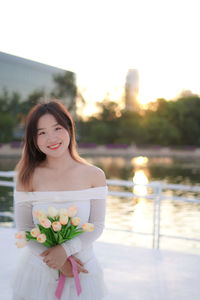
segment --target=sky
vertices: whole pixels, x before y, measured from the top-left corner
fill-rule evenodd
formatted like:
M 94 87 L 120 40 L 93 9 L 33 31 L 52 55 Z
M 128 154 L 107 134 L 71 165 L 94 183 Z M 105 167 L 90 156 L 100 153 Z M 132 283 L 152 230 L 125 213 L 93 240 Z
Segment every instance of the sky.
M 77 81 L 79 88 L 88 104 L 87 113 L 91 113 L 95 102 L 103 100 L 109 92 L 110 99 L 117 100 L 121 99 L 128 69 L 134 68 L 138 69 L 140 78 L 139 94 L 138 99 L 143 104 L 160 98 L 173 99 L 183 90 L 190 90 L 194 93 L 200 94 L 200 42 L 199 35 L 200 23 L 199 12 L 200 4 L 199 0 L 122 0 L 53 0 L 17 0 L 0 0 L 0 51 L 8 53 L 68 70 L 74 71 L 77 75 Z

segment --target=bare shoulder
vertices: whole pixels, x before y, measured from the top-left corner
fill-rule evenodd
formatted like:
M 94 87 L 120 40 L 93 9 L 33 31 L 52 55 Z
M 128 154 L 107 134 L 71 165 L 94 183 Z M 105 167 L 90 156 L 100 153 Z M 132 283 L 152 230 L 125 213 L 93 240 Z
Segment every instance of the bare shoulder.
M 17 175 L 15 178 L 16 187 L 16 191 L 23 192 L 27 192 L 27 191 L 19 179 Z M 31 178 L 31 186 L 33 187 L 35 183 L 36 182 L 38 177 L 38 173 L 36 169 L 33 173 L 32 177 Z
M 16 191 L 23 192 L 25 191 L 25 189 L 23 185 L 21 183 L 17 175 L 15 180 L 16 182 Z
M 37 190 L 38 186 L 39 188 L 42 183 L 43 185 L 43 179 L 45 178 L 45 174 L 46 172 L 44 167 L 37 166 L 34 171 L 32 177 L 32 184 L 33 190 Z
M 105 186 L 106 184 L 106 177 L 104 171 L 100 168 L 96 166 L 89 164 L 87 165 L 84 166 L 85 175 L 86 173 L 89 181 L 90 181 L 91 187 L 96 187 Z

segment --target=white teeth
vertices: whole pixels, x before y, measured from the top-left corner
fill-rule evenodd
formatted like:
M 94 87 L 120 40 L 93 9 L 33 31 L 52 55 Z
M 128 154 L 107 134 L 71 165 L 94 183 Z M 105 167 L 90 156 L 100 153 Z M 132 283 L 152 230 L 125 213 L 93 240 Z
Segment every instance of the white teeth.
M 57 145 L 49 146 L 49 148 L 55 148 L 59 146 L 61 144 L 55 144 Z

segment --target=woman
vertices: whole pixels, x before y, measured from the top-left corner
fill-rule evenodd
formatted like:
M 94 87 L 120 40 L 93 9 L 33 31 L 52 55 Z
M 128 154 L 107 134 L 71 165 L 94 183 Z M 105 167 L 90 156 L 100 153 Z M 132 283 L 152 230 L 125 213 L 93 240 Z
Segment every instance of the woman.
M 29 241 L 13 280 L 13 300 L 56 300 L 55 293 L 58 281 L 57 272 L 58 268 L 67 277 L 61 299 L 74 300 L 102 300 L 106 290 L 104 284 L 102 271 L 94 254 L 92 244 L 101 235 L 104 226 L 105 212 L 105 202 L 107 190 L 105 174 L 102 170 L 88 163 L 78 155 L 76 148 L 74 127 L 72 119 L 66 108 L 59 102 L 55 100 L 48 103 L 36 105 L 30 112 L 27 118 L 25 144 L 22 157 L 17 167 L 16 189 L 14 193 L 16 226 L 19 231 L 31 230 L 38 222 L 33 215 L 33 211 L 43 209 L 47 210 L 50 205 L 58 209 L 76 205 L 78 209 L 78 215 L 83 223 L 90 222 L 94 224 L 94 231 L 84 233 L 60 245 L 48 249 L 34 241 Z M 73 255 L 77 265 L 82 291 L 78 298 L 73 276 L 71 262 L 66 259 Z

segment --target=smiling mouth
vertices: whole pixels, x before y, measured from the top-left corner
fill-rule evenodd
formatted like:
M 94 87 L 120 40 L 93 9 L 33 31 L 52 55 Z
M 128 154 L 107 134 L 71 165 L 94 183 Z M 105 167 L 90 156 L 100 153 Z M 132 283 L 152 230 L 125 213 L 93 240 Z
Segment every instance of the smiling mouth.
M 61 143 L 59 143 L 49 146 L 48 147 L 49 149 L 54 150 L 58 149 L 61 145 Z

